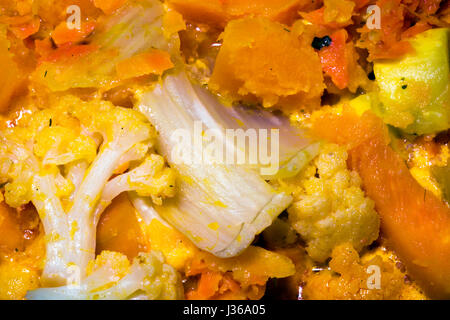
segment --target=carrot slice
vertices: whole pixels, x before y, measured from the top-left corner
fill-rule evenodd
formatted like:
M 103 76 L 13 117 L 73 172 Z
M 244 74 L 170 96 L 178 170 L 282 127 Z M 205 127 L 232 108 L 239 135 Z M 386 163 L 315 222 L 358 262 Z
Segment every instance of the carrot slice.
M 116 70 L 117 74 L 120 79 L 128 79 L 142 76 L 150 74 L 154 74 L 161 75 L 165 71 L 173 67 L 174 66 L 170 58 L 170 54 L 167 52 L 155 49 L 148 52 L 136 55 L 128 59 L 124 60 L 120 62 L 116 65 Z
M 216 294 L 216 293 L 219 289 L 219 284 L 223 277 L 221 273 L 217 272 L 206 272 L 201 275 L 201 277 L 198 286 L 198 295 L 206 299 L 210 298 Z
M 72 61 L 72 59 L 76 59 L 87 55 L 99 49 L 97 45 L 88 44 L 90 45 L 72 45 L 70 42 L 61 46 L 48 55 L 42 58 L 39 62 L 51 62 Z
M 425 191 L 411 175 L 405 164 L 401 159 L 389 146 L 385 127 L 380 119 L 369 110 L 360 117 L 350 109 L 344 108 L 344 112 L 340 115 L 329 113 L 321 115 L 314 121 L 313 130 L 317 135 L 332 142 L 349 146 L 349 166 L 360 174 L 367 195 L 375 201 L 376 208 L 380 216 L 382 230 L 396 252 L 406 265 L 409 273 L 421 284 L 431 297 L 444 298 L 450 298 L 450 210 L 448 206 L 432 194 Z
M 95 30 L 95 22 L 88 22 L 82 23 L 80 29 L 69 29 L 66 22 L 62 22 L 56 27 L 52 33 L 52 38 L 55 44 L 59 46 L 59 45 L 69 43 L 77 43 L 83 40 Z
M 331 35 L 332 42 L 330 46 L 323 48 L 319 51 L 319 56 L 321 60 L 322 67 L 325 73 L 330 76 L 333 82 L 339 89 L 343 89 L 347 87 L 350 79 L 348 55 L 346 46 L 346 42 L 348 35 L 345 29 L 341 29 Z

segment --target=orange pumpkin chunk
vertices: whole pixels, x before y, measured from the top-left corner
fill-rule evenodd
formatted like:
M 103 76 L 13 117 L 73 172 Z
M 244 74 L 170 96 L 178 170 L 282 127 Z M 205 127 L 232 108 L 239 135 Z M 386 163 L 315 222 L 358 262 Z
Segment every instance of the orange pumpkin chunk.
M 25 76 L 17 64 L 13 59 L 13 57 L 9 50 L 9 43 L 5 35 L 0 34 L 0 70 L 2 70 L 2 75 L 0 78 L 0 112 L 5 112 L 9 105 L 11 99 L 21 88 L 24 83 Z
M 222 36 L 223 44 L 217 58 L 215 67 L 209 84 L 212 89 L 235 100 L 245 100 L 251 102 L 261 102 L 264 107 L 281 106 L 286 107 L 317 103 L 318 104 L 324 88 L 322 70 L 319 57 L 310 44 L 304 43 L 300 40 L 281 24 L 262 18 L 243 18 L 229 23 Z
M 100 9 L 107 15 L 111 14 L 125 4 L 127 0 L 94 0 L 94 6 Z
M 306 9 L 314 5 L 314 0 L 210 0 L 206 1 L 200 0 L 168 0 L 169 4 L 183 15 L 187 19 L 194 22 L 208 24 L 219 27 L 223 27 L 231 20 L 247 16 L 252 17 L 260 16 L 265 17 L 271 20 L 286 23 L 292 23 L 298 15 L 300 9 Z
M 125 254 L 131 260 L 140 252 L 146 251 L 145 246 L 145 240 L 136 216 L 135 210 L 128 198 L 127 194 L 125 193 L 114 199 L 111 204 L 102 215 L 97 228 L 97 253 L 101 253 L 103 250 L 116 251 Z

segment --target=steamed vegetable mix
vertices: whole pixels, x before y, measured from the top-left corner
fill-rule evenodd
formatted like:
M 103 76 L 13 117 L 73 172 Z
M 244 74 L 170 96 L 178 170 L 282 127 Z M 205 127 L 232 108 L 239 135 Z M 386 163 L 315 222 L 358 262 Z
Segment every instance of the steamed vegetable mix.
M 450 2 L 438 0 L 99 0 L 0 0 L 0 223 L 0 299 L 72 300 L 275 299 L 450 299 L 450 129 L 449 52 Z

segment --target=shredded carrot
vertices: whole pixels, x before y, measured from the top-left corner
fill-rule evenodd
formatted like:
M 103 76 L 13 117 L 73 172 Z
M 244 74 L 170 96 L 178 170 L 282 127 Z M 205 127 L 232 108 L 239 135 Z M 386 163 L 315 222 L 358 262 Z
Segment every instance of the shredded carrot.
M 241 288 L 239 284 L 235 281 L 232 278 L 229 274 L 224 274 L 222 281 L 222 282 L 218 291 L 218 294 L 224 294 L 229 291 L 235 293 L 239 292 Z
M 376 29 L 366 26 L 357 30 L 361 33 L 361 38 L 358 44 L 359 47 L 367 49 L 369 53 L 368 61 L 372 61 L 376 59 L 393 59 L 398 58 L 410 52 L 412 48 L 408 41 L 402 41 L 401 36 L 404 30 L 405 18 L 407 12 L 406 8 L 402 4 L 402 0 L 379 0 L 375 3 L 381 10 L 380 22 L 383 26 L 379 29 Z
M 66 22 L 62 22 L 56 27 L 52 33 L 52 38 L 55 44 L 59 46 L 63 44 L 70 43 L 77 43 L 83 40 L 92 33 L 95 29 L 96 23 L 90 21 L 81 24 L 81 29 L 69 29 Z
M 222 279 L 222 277 L 221 273 L 217 272 L 206 272 L 201 275 L 201 277 L 198 286 L 198 294 L 206 299 L 210 298 L 215 295 L 215 294 L 219 289 L 219 284 Z
M 75 58 L 79 58 L 87 55 L 98 50 L 99 46 L 90 44 L 88 45 L 72 45 L 71 43 L 67 43 L 58 48 L 51 53 L 47 56 L 42 58 L 39 62 L 58 62 L 71 60 Z
M 120 8 L 125 4 L 127 0 L 93 0 L 95 7 L 96 7 L 102 10 L 105 14 L 109 15 L 113 13 L 115 11 Z
M 197 289 L 186 292 L 186 298 L 189 300 L 209 300 L 228 299 L 239 300 L 247 298 L 246 290 L 243 289 L 239 283 L 232 279 L 232 276 L 226 273 L 211 271 L 204 271 L 201 275 L 196 288 Z
M 429 14 L 433 14 L 437 12 L 440 7 L 441 0 L 420 0 L 420 7 L 425 13 Z
M 348 35 L 344 28 L 331 35 L 332 42 L 330 46 L 322 48 L 319 52 L 319 54 L 324 72 L 329 76 L 330 76 L 333 82 L 339 89 L 343 89 L 347 87 L 349 83 L 350 78 L 349 69 L 349 62 L 347 58 L 348 53 L 347 52 L 346 42 Z
M 124 60 L 120 62 L 116 65 L 116 70 L 117 74 L 120 79 L 128 79 L 142 76 L 151 74 L 161 75 L 165 71 L 173 67 L 174 66 L 170 58 L 170 53 L 160 50 L 154 49 L 148 52 L 136 55 L 128 59 Z

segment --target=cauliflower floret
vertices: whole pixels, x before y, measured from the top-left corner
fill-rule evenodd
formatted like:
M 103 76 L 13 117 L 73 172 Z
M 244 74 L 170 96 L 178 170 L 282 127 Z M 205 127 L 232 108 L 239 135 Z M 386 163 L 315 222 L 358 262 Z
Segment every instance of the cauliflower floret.
M 169 197 L 173 197 L 175 194 L 175 188 L 174 188 L 176 176 L 173 170 L 165 166 L 164 158 L 160 155 L 152 154 L 144 160 L 142 164 L 125 174 L 119 176 L 111 180 L 106 186 L 103 192 L 102 200 L 109 204 L 119 193 L 126 191 L 135 191 L 140 196 L 147 197 L 151 197 L 154 203 L 158 205 L 162 205 L 162 199 Z
M 333 249 L 332 258 L 329 264 L 330 268 L 310 274 L 305 280 L 306 284 L 303 289 L 303 298 L 313 300 L 406 300 L 415 300 L 424 299 L 423 295 L 416 286 L 405 280 L 407 276 L 396 261 L 396 257 L 393 254 L 381 249 L 365 253 L 361 258 L 351 245 L 347 244 L 342 244 Z M 373 270 L 378 270 L 379 280 L 377 289 L 376 285 L 377 283 L 375 277 L 377 273 Z
M 0 181 L 5 184 L 5 200 L 8 205 L 16 207 L 32 202 L 36 208 L 43 223 L 46 236 L 46 260 L 42 279 L 45 284 L 53 286 L 65 284 L 68 277 L 68 267 L 74 265 L 79 268 L 83 277 L 89 262 L 95 258 L 95 236 L 97 224 L 102 212 L 121 192 L 134 191 L 143 196 L 151 196 L 155 203 L 161 204 L 164 198 L 173 197 L 175 193 L 175 175 L 172 169 L 167 167 L 163 158 L 155 154 L 152 147 L 156 136 L 154 128 L 140 113 L 131 109 L 121 108 L 101 100 L 83 101 L 73 96 L 67 95 L 62 98 L 52 99 L 49 108 L 29 114 L 17 126 L 0 132 Z M 125 172 L 111 180 L 118 171 Z M 123 181 L 120 185 L 114 186 L 118 181 Z
M 125 255 L 117 252 L 103 251 L 95 260 L 91 262 L 88 268 L 88 276 L 78 283 L 76 282 L 66 286 L 54 288 L 45 288 L 29 291 L 26 297 L 29 299 L 42 300 L 62 299 L 69 300 L 101 300 L 132 299 L 167 300 L 181 299 L 183 295 L 183 291 L 180 276 L 172 266 L 165 264 L 163 256 L 160 252 L 140 253 L 133 261 L 131 265 Z
M 344 148 L 331 144 L 324 146 L 320 154 L 308 168 L 303 173 L 298 187 L 294 192 L 294 202 L 288 210 L 290 221 L 295 229 L 307 243 L 307 252 L 315 261 L 322 262 L 329 258 L 334 247 L 345 242 L 350 242 L 359 252 L 363 247 L 368 245 L 378 238 L 380 222 L 372 200 L 366 197 L 360 187 L 361 181 L 358 174 L 347 169 L 346 163 L 348 155 Z

